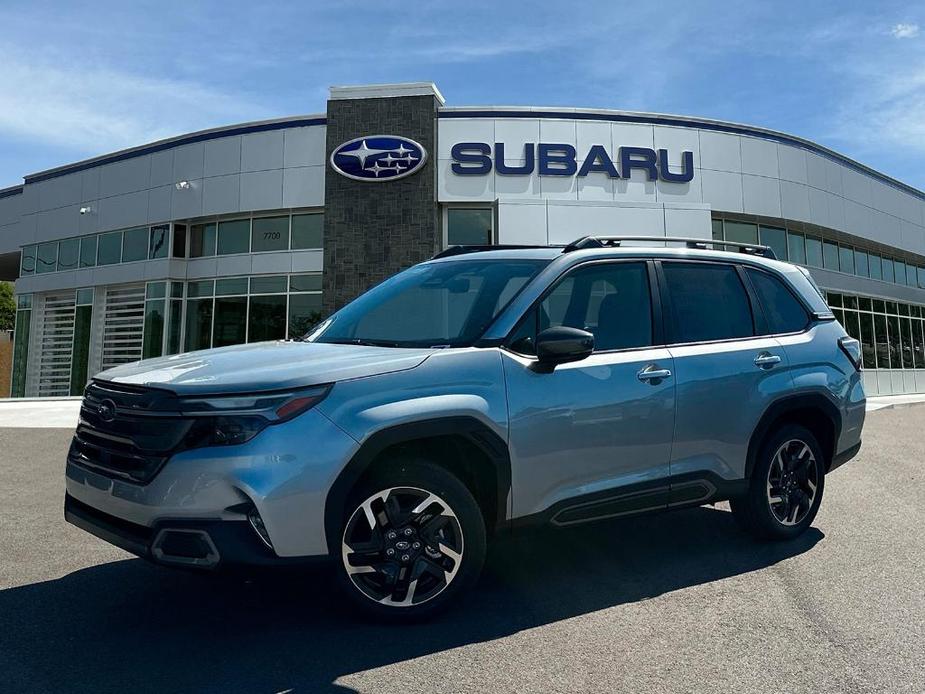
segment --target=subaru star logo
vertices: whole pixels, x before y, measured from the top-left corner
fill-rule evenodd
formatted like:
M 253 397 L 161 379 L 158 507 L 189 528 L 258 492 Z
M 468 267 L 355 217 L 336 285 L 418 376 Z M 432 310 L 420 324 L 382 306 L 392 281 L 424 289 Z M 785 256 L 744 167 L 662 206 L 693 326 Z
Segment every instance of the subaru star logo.
M 99 403 L 97 410 L 97 413 L 101 420 L 105 422 L 110 422 L 114 420 L 116 408 L 114 403 L 112 400 L 106 399 Z
M 331 166 L 339 173 L 351 179 L 367 181 L 382 181 L 398 179 L 411 175 L 423 166 L 427 158 L 427 153 L 423 146 L 409 138 L 387 135 L 374 135 L 357 138 L 344 143 L 334 150 L 330 158 Z

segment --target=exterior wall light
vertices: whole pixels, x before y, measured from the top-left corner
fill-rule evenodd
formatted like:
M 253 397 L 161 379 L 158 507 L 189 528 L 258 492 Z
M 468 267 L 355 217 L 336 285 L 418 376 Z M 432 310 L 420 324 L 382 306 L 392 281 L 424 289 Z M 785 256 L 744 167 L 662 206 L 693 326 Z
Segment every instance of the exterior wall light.
M 88 206 L 83 206 L 79 208 L 79 214 L 84 215 L 90 213 L 92 210 L 92 208 Z
M 190 189 L 191 185 L 188 180 L 183 180 L 176 182 L 175 187 L 178 191 L 181 190 L 186 190 Z

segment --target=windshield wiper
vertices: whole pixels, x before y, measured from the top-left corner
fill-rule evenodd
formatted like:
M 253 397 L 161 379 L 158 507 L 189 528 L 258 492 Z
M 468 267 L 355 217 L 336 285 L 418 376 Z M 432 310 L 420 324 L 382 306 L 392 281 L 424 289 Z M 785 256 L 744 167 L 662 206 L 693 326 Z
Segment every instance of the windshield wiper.
M 333 344 L 344 344 L 368 346 L 385 347 L 395 348 L 400 347 L 398 343 L 393 341 L 353 338 L 339 338 L 335 339 L 323 340 L 322 343 Z

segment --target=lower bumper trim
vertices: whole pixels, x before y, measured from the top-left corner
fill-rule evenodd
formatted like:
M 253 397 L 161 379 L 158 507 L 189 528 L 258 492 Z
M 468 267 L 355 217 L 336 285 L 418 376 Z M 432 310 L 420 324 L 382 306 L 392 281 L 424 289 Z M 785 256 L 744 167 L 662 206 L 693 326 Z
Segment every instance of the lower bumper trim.
M 861 447 L 861 443 L 860 441 L 850 448 L 838 454 L 834 457 L 828 471 L 829 473 L 849 461 L 857 455 Z

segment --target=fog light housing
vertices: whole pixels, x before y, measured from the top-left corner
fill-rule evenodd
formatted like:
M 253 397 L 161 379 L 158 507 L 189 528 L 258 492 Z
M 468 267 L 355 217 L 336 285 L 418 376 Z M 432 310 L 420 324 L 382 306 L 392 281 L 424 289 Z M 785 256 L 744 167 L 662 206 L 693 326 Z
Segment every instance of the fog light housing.
M 247 516 L 248 520 L 252 527 L 265 545 L 270 549 L 273 550 L 273 546 L 270 539 L 265 525 L 256 507 L 252 507 Z

